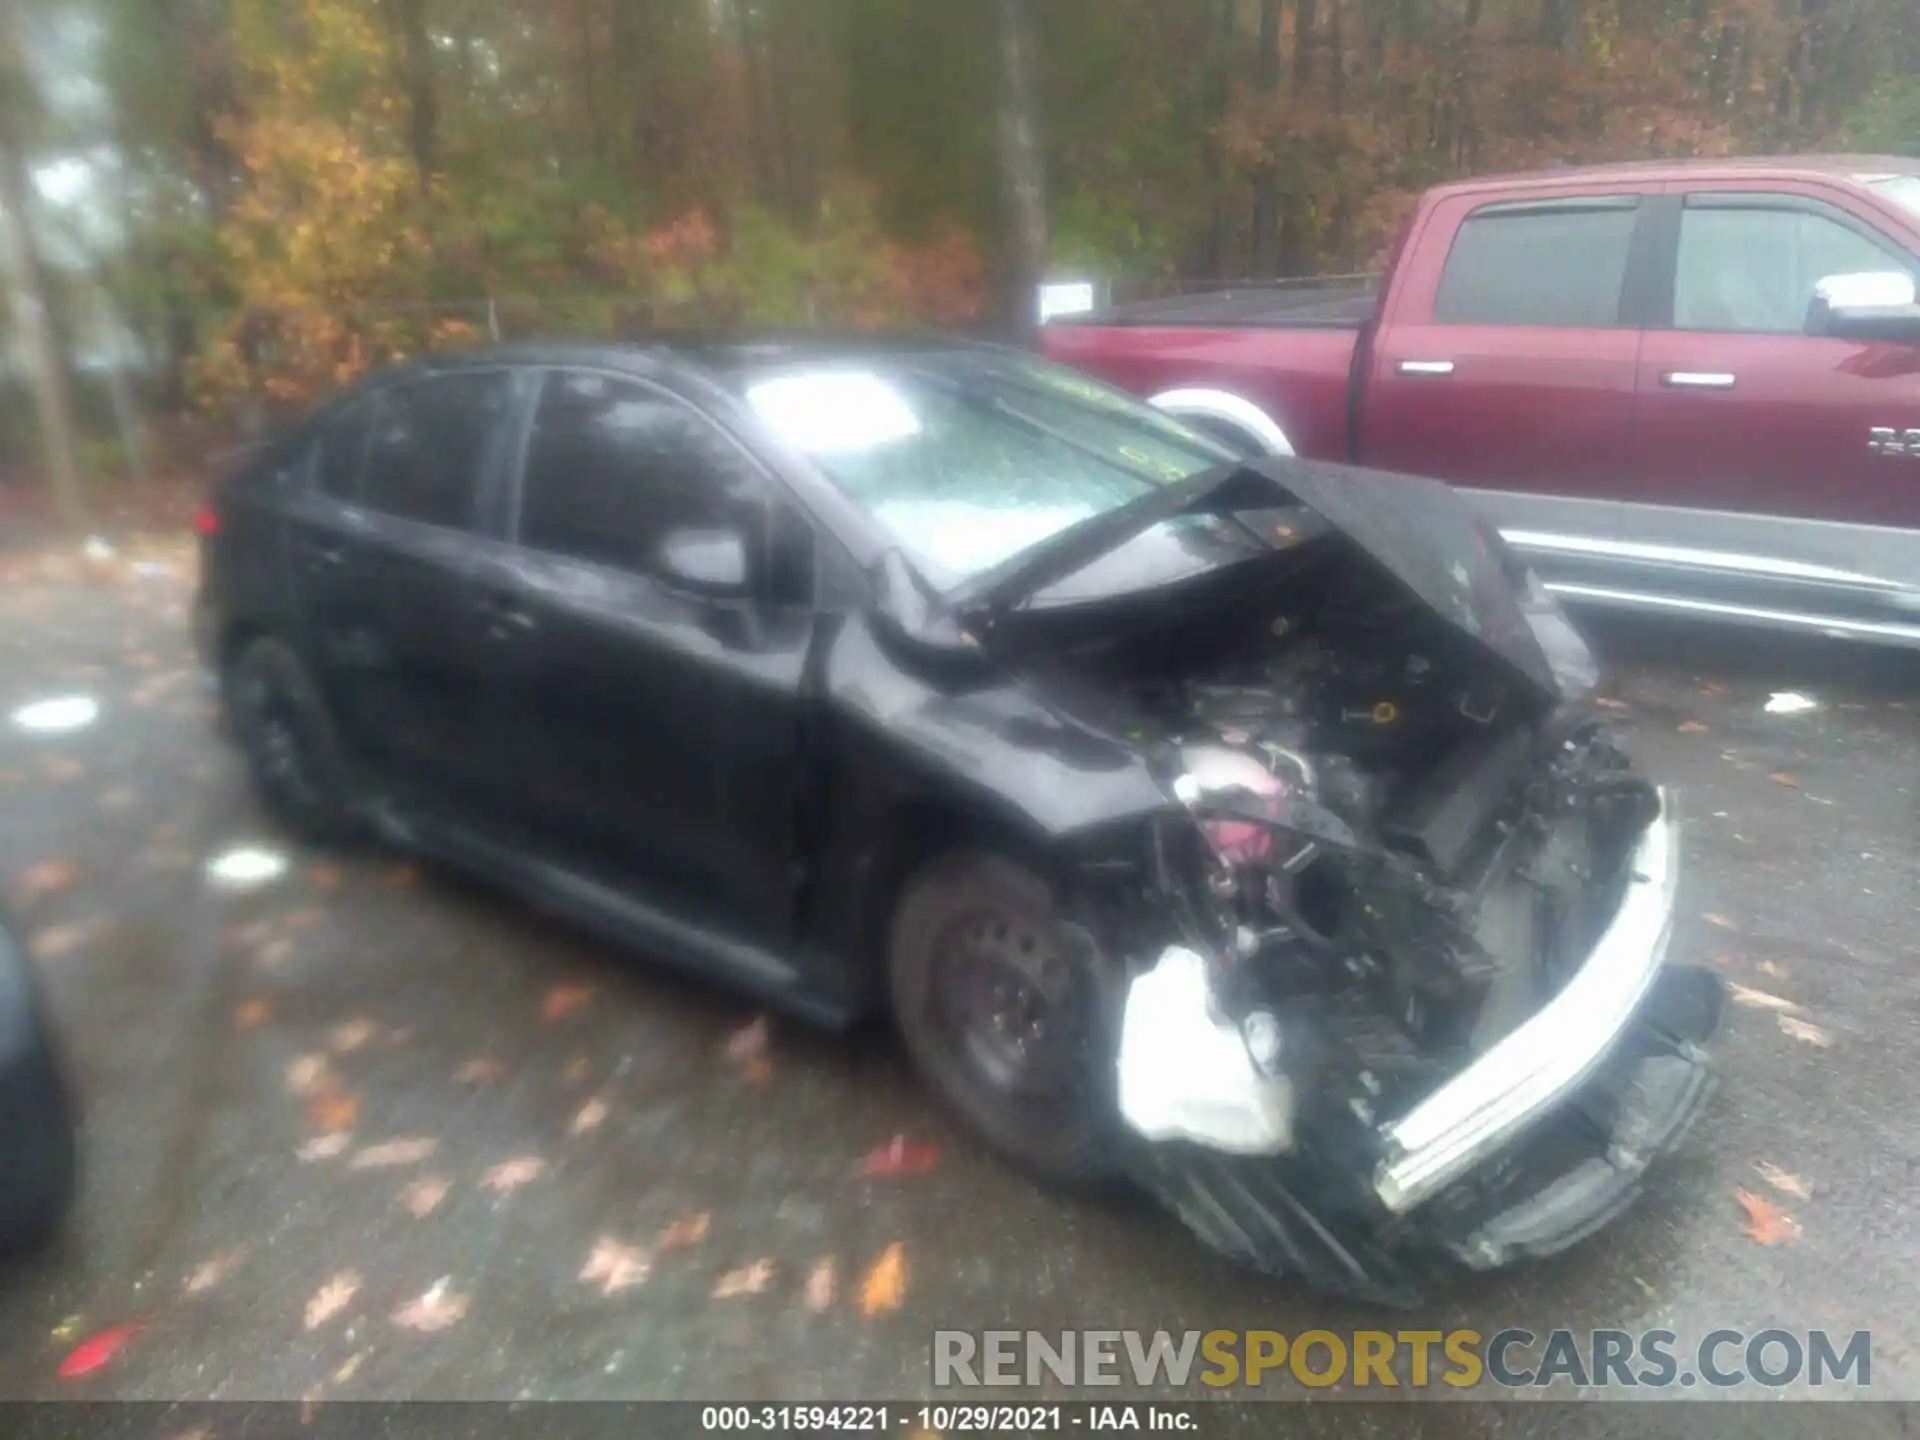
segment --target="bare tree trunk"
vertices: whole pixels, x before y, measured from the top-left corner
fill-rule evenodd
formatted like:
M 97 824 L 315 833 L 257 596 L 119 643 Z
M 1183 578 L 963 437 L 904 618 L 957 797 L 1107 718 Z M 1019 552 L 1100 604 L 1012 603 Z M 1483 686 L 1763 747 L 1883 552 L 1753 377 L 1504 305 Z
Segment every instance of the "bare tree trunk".
M 401 75 L 409 106 L 408 144 L 414 161 L 421 193 L 426 195 L 438 170 L 438 108 L 434 82 L 432 46 L 425 19 L 425 0 L 394 0 L 393 19 L 402 40 Z
M 29 208 L 31 187 L 19 120 L 27 100 L 28 80 L 7 17 L 0 15 L 0 267 L 11 280 L 14 325 L 25 352 L 49 486 L 61 518 L 76 536 L 84 536 L 91 528 L 80 483 L 75 433 L 66 367 L 54 339 L 43 274 L 32 231 Z
M 1208 225 L 1202 236 L 1198 269 L 1208 279 L 1221 276 L 1225 260 L 1227 220 L 1223 194 L 1224 166 L 1223 148 L 1219 130 L 1225 123 L 1231 98 L 1230 61 L 1235 25 L 1235 0 L 1216 0 L 1208 7 L 1205 31 L 1205 85 L 1203 104 L 1205 131 L 1202 154 L 1205 188 L 1212 210 Z
M 1254 180 L 1254 205 L 1250 243 L 1253 274 L 1261 276 L 1272 274 L 1278 258 L 1275 252 L 1278 179 L 1276 166 L 1270 162 L 1261 167 Z M 1278 93 L 1281 70 L 1281 25 L 1283 0 L 1261 0 L 1255 75 L 1255 91 L 1267 102 Z
M 1027 0 L 998 0 L 998 33 L 1000 65 L 999 142 L 1004 211 L 1004 228 L 1009 289 L 1008 314 L 1016 334 L 1028 333 L 1037 322 L 1036 295 L 1047 265 L 1048 224 L 1041 122 L 1035 79 L 1034 37 Z
M 589 153 L 597 164 L 605 157 L 605 130 L 599 100 L 595 59 L 596 39 L 590 0 L 575 0 L 575 16 L 578 50 L 577 55 L 582 103 L 588 134 Z
M 1317 9 L 1316 0 L 1296 0 L 1295 44 L 1293 58 L 1293 78 L 1296 95 L 1305 89 L 1311 78 L 1313 55 L 1316 41 Z

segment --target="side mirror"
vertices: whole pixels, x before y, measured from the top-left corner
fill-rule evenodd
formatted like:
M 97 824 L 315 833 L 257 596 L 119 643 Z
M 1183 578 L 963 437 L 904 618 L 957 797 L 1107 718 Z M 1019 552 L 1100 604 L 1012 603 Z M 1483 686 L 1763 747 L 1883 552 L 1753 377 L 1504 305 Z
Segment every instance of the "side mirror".
M 669 531 L 661 541 L 658 556 L 659 572 L 670 583 L 693 592 L 718 598 L 733 598 L 747 594 L 749 571 L 746 538 L 737 531 L 687 528 Z
M 1808 334 L 1850 340 L 1920 344 L 1920 300 L 1914 277 L 1897 272 L 1867 272 L 1826 277 L 1816 287 L 1808 318 Z

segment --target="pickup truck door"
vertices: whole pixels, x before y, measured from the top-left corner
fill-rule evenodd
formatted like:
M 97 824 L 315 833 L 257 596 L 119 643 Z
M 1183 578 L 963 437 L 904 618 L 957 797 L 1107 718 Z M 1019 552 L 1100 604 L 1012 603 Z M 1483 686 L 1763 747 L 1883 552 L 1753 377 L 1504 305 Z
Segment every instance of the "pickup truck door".
M 1832 339 L 1804 333 L 1815 286 L 1828 275 L 1874 271 L 1920 272 L 1920 257 L 1843 192 L 1783 183 L 1766 189 L 1675 185 L 1671 309 L 1646 336 L 1639 367 L 1633 461 L 1637 492 L 1622 513 L 1622 540 L 1684 550 L 1686 566 L 1730 603 L 1764 587 L 1771 604 L 1781 605 L 1783 581 L 1830 606 L 1896 609 L 1900 591 L 1920 596 L 1920 476 L 1920 453 L 1906 441 L 1920 425 L 1920 346 Z
M 1463 195 L 1439 203 L 1411 238 L 1374 340 L 1360 417 L 1358 455 L 1369 466 L 1441 477 L 1468 490 L 1504 527 L 1603 534 L 1611 528 L 1611 504 L 1627 481 L 1628 443 L 1651 250 L 1643 217 L 1650 195 L 1588 184 L 1515 201 Z

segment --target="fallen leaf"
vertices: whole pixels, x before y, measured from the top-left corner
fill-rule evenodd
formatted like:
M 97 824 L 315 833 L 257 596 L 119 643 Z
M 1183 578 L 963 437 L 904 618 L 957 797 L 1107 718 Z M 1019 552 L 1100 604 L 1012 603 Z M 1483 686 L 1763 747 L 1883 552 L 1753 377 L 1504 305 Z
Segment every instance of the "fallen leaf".
M 465 1061 L 453 1074 L 458 1083 L 477 1086 L 491 1085 L 507 1074 L 507 1066 L 492 1057 L 482 1056 Z
M 418 1178 L 410 1183 L 400 1192 L 399 1202 L 414 1218 L 425 1218 L 437 1208 L 449 1191 L 451 1182 L 443 1177 L 435 1175 Z
M 21 873 L 16 886 L 21 904 L 60 892 L 72 886 L 78 878 L 78 868 L 74 861 L 64 859 L 38 862 Z
M 314 1128 L 323 1132 L 343 1132 L 353 1130 L 359 1115 L 359 1100 L 353 1095 L 334 1092 L 325 1092 L 311 1097 L 307 1107 L 308 1118 Z
M 570 1135 L 578 1136 L 597 1129 L 605 1120 L 609 1112 L 608 1102 L 602 1097 L 595 1097 L 584 1104 L 570 1122 L 569 1131 Z
M 333 1372 L 330 1383 L 341 1386 L 351 1380 L 361 1367 L 369 1352 L 359 1350 Z
M 320 1287 L 306 1305 L 304 1320 L 305 1328 L 309 1331 L 317 1329 L 339 1314 L 357 1295 L 363 1282 L 358 1272 L 348 1271 L 335 1276 Z
M 1757 1243 L 1763 1245 L 1775 1245 L 1799 1238 L 1801 1231 L 1798 1222 L 1771 1202 L 1756 1193 L 1741 1188 L 1734 1191 L 1734 1197 L 1746 1212 L 1747 1218 L 1746 1234 Z
M 97 917 L 92 919 L 46 928 L 34 933 L 29 943 L 30 953 L 37 959 L 44 961 L 56 960 L 78 950 L 105 931 L 106 921 Z
M 438 1142 L 435 1138 L 415 1136 L 392 1140 L 366 1148 L 356 1153 L 350 1163 L 351 1169 L 362 1170 L 400 1167 L 421 1162 L 433 1156 L 438 1151 Z
M 552 1023 L 585 1007 L 597 995 L 597 987 L 589 984 L 565 983 L 553 986 L 548 992 L 543 1003 L 541 1014 L 544 1023 Z
M 585 1082 L 590 1072 L 590 1059 L 585 1053 L 575 1053 L 569 1060 L 562 1072 L 563 1083 L 570 1087 L 577 1087 Z
M 450 1291 L 451 1276 L 439 1280 L 423 1295 L 397 1309 L 391 1318 L 400 1326 L 422 1332 L 435 1332 L 446 1329 L 465 1317 L 469 1306 L 469 1298 Z
M 411 863 L 403 862 L 388 867 L 381 874 L 377 883 L 383 888 L 409 888 L 418 884 L 420 877 L 419 868 Z
M 602 1295 L 607 1296 L 644 1282 L 650 1273 L 651 1261 L 646 1251 L 603 1235 L 596 1243 L 578 1278 L 585 1283 L 600 1285 Z
M 311 1096 L 335 1088 L 336 1081 L 330 1069 L 329 1058 L 324 1054 L 312 1053 L 299 1056 L 289 1064 L 286 1073 L 286 1084 L 289 1091 L 297 1096 Z
M 379 1026 L 370 1019 L 361 1017 L 336 1025 L 330 1035 L 331 1048 L 337 1053 L 350 1053 L 363 1047 L 379 1033 Z
M 804 1289 L 805 1304 L 808 1309 L 816 1313 L 822 1312 L 831 1306 L 836 1296 L 837 1286 L 837 1268 L 835 1258 L 828 1256 L 817 1261 L 810 1271 Z
M 352 1137 L 348 1132 L 335 1132 L 318 1136 L 308 1141 L 296 1150 L 296 1156 L 303 1163 L 310 1163 L 337 1158 L 351 1145 Z
M 188 1276 L 182 1287 L 187 1294 L 201 1293 L 220 1284 L 247 1256 L 249 1247 L 243 1244 L 228 1250 L 205 1261 Z
M 1709 733 L 1710 727 L 1700 722 L 1689 720 L 1681 724 L 1678 728 L 1680 733 L 1689 734 L 1700 734 Z
M 1729 997 L 1737 1004 L 1747 1007 L 1769 1009 L 1782 1012 L 1796 1011 L 1800 1008 L 1797 1003 L 1773 994 L 1741 985 L 1737 982 L 1727 981 Z
M 1780 979 L 1786 978 L 1788 974 L 1787 968 L 1775 961 L 1764 960 L 1758 963 L 1758 968 L 1761 973 L 1771 978 Z
M 1765 1182 L 1777 1190 L 1803 1200 L 1811 1199 L 1811 1185 L 1801 1177 L 1778 1167 L 1767 1161 L 1761 1161 L 1754 1167 Z
M 1830 1047 L 1832 1043 L 1831 1035 L 1816 1025 L 1787 1014 L 1779 1014 L 1776 1018 L 1779 1029 L 1788 1036 L 1820 1048 Z
M 764 1084 L 772 1078 L 773 1072 L 770 1060 L 764 1054 L 752 1057 L 743 1063 L 740 1069 L 740 1077 L 750 1084 Z
M 776 1262 L 770 1258 L 761 1258 L 744 1267 L 727 1272 L 720 1277 L 712 1291 L 713 1298 L 722 1299 L 741 1295 L 764 1293 L 776 1272 Z
M 710 1213 L 698 1212 L 677 1219 L 664 1228 L 657 1243 L 661 1249 L 673 1249 L 689 1247 L 705 1239 L 710 1227 Z
M 1707 913 L 1704 917 L 1707 922 L 1717 927 L 1732 930 L 1738 929 L 1735 922 L 1723 915 L 1716 913 Z
M 64 1380 L 85 1378 L 106 1366 L 117 1354 L 143 1327 L 135 1324 L 122 1324 L 103 1329 L 74 1347 L 62 1361 L 57 1370 L 57 1377 Z
M 283 923 L 287 930 L 300 930 L 312 927 L 321 921 L 321 912 L 317 909 L 308 907 L 287 916 Z
M 936 1168 L 939 1153 L 937 1147 L 930 1143 L 909 1141 L 904 1134 L 896 1134 L 891 1141 L 869 1153 L 860 1164 L 859 1173 L 866 1177 L 883 1177 L 927 1174 Z
M 254 955 L 254 962 L 265 969 L 273 970 L 281 966 L 291 956 L 293 949 L 292 941 L 284 937 L 276 937 L 263 942 Z
M 241 1003 L 235 1010 L 235 1028 L 244 1031 L 260 1028 L 271 1018 L 272 1010 L 269 1001 L 259 998 L 252 998 Z
M 770 1036 L 770 1022 L 764 1013 L 734 1032 L 727 1040 L 724 1053 L 727 1059 L 735 1063 L 744 1063 L 756 1057 L 765 1055 L 768 1049 Z
M 1800 782 L 1793 776 L 1785 772 L 1773 772 L 1767 777 L 1773 782 L 1784 787 L 1795 789 L 1801 789 Z
M 904 1243 L 896 1241 L 888 1246 L 866 1274 L 862 1285 L 860 1307 L 864 1315 L 871 1317 L 883 1312 L 898 1309 L 903 1301 L 907 1282 L 907 1270 Z
M 531 1156 L 523 1156 L 498 1163 L 489 1170 L 481 1182 L 484 1187 L 501 1194 L 509 1193 L 539 1177 L 546 1167 L 546 1160 Z
M 1625 711 L 1630 708 L 1627 703 L 1610 697 L 1596 697 L 1595 704 L 1600 708 L 1611 711 Z
M 321 864 L 312 868 L 309 873 L 309 881 L 314 888 L 323 893 L 331 893 L 340 887 L 343 877 L 339 867 L 331 864 Z
M 1710 681 L 1702 684 L 1699 688 L 1701 694 L 1713 697 L 1724 697 L 1730 693 L 1728 685 L 1718 682 Z

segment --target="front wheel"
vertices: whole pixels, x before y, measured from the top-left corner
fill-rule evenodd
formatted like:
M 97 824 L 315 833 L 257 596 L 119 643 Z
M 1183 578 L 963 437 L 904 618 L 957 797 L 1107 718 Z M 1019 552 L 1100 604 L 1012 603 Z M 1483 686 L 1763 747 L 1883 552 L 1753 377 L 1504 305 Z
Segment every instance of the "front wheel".
M 1062 928 L 1052 888 L 1043 878 L 1003 855 L 964 851 L 930 861 L 906 885 L 894 915 L 888 957 L 893 1008 L 907 1049 L 926 1080 L 998 1151 L 1047 1179 L 1085 1185 L 1112 1174 L 1110 1044 L 1096 959 Z

